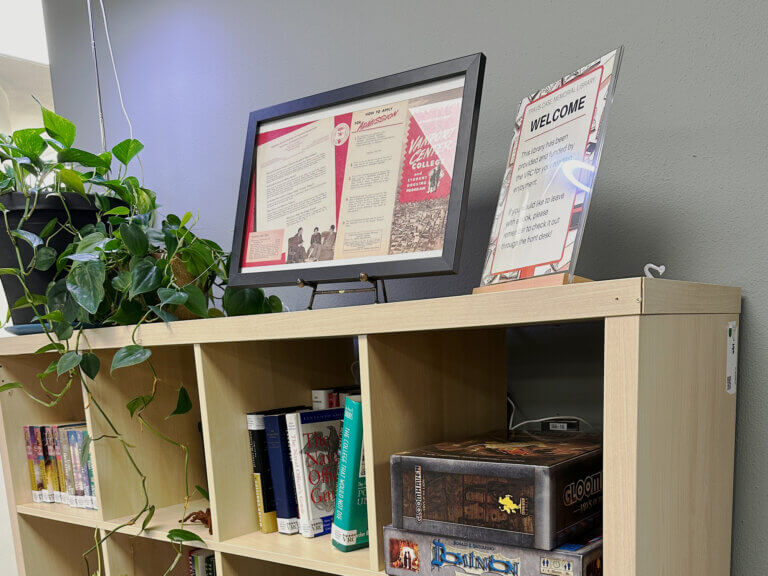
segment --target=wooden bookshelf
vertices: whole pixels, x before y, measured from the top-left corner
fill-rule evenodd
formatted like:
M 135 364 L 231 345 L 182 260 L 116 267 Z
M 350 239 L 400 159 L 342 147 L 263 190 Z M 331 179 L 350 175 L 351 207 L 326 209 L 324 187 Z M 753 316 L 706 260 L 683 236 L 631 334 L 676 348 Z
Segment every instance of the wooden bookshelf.
M 458 439 L 504 427 L 506 418 L 507 328 L 589 321 L 603 325 L 604 513 L 605 573 L 611 576 L 729 574 L 730 558 L 735 412 L 735 396 L 725 392 L 726 325 L 740 317 L 740 289 L 654 279 L 624 279 L 487 294 L 262 316 L 212 319 L 148 325 L 139 330 L 137 340 L 150 348 L 162 382 L 160 400 L 149 416 L 161 429 L 191 446 L 190 483 L 208 486 L 214 533 L 196 524 L 191 527 L 216 554 L 219 576 L 261 574 L 284 576 L 314 572 L 353 576 L 380 574 L 383 569 L 382 527 L 391 519 L 389 457 L 393 452 L 444 439 Z M 345 554 L 332 547 L 328 536 L 313 539 L 258 532 L 245 413 L 310 401 L 311 389 L 352 383 L 356 357 L 362 386 L 371 547 Z M 19 566 L 23 576 L 84 574 L 80 553 L 94 542 L 94 531 L 112 530 L 141 505 L 140 482 L 117 446 L 106 439 L 95 443 L 93 455 L 98 511 L 32 503 L 21 425 L 85 420 L 92 435 L 104 432 L 104 420 L 83 395 L 75 391 L 52 410 L 38 405 L 16 390 L 0 395 L 0 448 Z M 160 576 L 174 556 L 165 536 L 177 523 L 184 500 L 181 452 L 131 422 L 124 404 L 151 384 L 146 366 L 118 370 L 112 378 L 104 368 L 91 388 L 130 443 L 148 477 L 150 498 L 158 509 L 147 531 L 131 525 L 102 547 L 104 575 Z M 54 356 L 33 352 L 47 342 L 41 335 L 0 339 L 0 382 L 21 381 L 34 388 L 35 374 L 45 368 Z M 88 341 L 107 368 L 116 349 L 129 343 L 131 328 L 119 327 L 87 331 Z M 164 420 L 175 404 L 175 390 L 182 382 L 196 401 L 192 413 Z M 207 503 L 195 500 L 189 509 L 205 508 Z M 172 574 L 187 574 L 182 562 Z

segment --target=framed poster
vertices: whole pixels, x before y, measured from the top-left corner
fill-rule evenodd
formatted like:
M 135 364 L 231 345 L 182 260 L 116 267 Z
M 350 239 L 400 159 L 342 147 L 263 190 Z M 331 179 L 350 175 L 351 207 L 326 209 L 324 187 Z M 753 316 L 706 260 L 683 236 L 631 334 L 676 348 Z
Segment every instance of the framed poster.
M 559 273 L 573 275 L 603 143 L 607 113 L 612 102 L 622 54 L 621 47 L 524 99 L 517 114 L 515 128 L 485 262 L 481 287 L 520 279 Z
M 269 286 L 309 282 L 353 281 L 363 273 L 374 278 L 402 277 L 456 272 L 471 170 L 485 56 L 476 54 L 263 109 L 250 114 L 230 269 L 230 284 Z

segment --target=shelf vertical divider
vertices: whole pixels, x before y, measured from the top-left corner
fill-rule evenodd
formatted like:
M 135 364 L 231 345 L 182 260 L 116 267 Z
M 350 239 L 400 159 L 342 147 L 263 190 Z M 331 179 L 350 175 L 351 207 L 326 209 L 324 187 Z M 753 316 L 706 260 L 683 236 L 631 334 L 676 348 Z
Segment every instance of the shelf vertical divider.
M 393 453 L 440 441 L 457 440 L 492 431 L 506 420 L 505 329 L 480 329 L 372 335 L 359 336 L 359 351 L 362 395 L 371 570 L 380 571 L 384 566 L 382 527 L 391 522 L 392 505 L 391 498 L 390 457 Z
M 736 395 L 726 392 L 726 359 L 728 322 L 738 321 L 738 314 L 674 314 L 606 318 L 605 341 L 604 517 L 604 556 L 606 573 L 639 576 L 650 574 L 708 574 L 723 576 L 730 574 Z

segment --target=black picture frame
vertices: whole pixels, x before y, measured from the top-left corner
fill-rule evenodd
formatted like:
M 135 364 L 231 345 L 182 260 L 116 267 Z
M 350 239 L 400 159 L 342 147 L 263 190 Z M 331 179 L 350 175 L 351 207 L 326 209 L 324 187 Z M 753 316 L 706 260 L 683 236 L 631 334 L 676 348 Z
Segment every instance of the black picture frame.
M 278 286 L 295 284 L 299 281 L 319 283 L 357 281 L 362 273 L 372 278 L 387 279 L 457 273 L 469 190 L 485 64 L 485 54 L 478 53 L 318 94 L 258 110 L 250 113 L 244 155 L 231 256 L 229 286 Z M 256 142 L 260 124 L 332 106 L 341 105 L 372 96 L 378 96 L 394 91 L 464 75 L 463 93 L 452 180 L 449 198 L 442 256 L 360 264 L 344 264 L 342 259 L 336 264 L 320 267 L 302 268 L 300 264 L 288 270 L 272 270 L 243 272 L 241 266 L 250 190 L 256 164 Z

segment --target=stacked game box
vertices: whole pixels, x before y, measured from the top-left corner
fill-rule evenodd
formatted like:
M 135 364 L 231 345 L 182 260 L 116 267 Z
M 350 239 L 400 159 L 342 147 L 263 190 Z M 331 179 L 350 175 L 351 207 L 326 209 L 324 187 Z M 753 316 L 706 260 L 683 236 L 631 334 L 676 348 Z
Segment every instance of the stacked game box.
M 462 539 L 396 529 L 386 525 L 383 530 L 386 563 L 385 570 L 391 576 L 477 576 L 485 574 L 498 574 L 514 576 L 602 576 L 602 542 L 600 538 L 585 538 L 551 551 L 500 544 L 474 542 Z
M 395 528 L 469 541 L 551 550 L 599 527 L 602 508 L 602 451 L 600 435 L 565 432 L 519 433 L 508 435 L 504 433 L 461 442 L 446 442 L 393 455 L 391 459 L 392 489 L 392 523 Z

